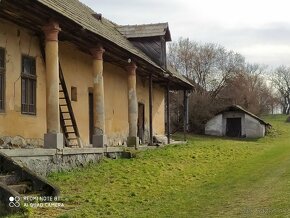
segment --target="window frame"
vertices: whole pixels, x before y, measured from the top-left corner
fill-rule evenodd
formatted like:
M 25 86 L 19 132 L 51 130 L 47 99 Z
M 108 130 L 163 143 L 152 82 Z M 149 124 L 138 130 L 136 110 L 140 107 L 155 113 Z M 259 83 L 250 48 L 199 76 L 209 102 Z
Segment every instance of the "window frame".
M 6 105 L 6 49 L 2 47 L 0 47 L 0 52 L 2 49 L 3 53 L 4 63 L 3 67 L 0 66 L 0 76 L 2 76 L 2 80 L 3 84 L 2 89 L 0 89 L 0 91 L 3 97 L 2 102 L 2 108 L 0 103 L 0 113 L 5 113 Z
M 36 115 L 37 113 L 37 81 L 36 58 L 32 56 L 26 55 L 22 55 L 21 58 L 21 113 L 27 115 Z M 24 73 L 24 59 L 28 59 L 34 63 L 34 74 L 29 73 L 29 74 Z M 23 95 L 25 95 L 26 102 L 24 104 L 23 101 Z M 31 100 L 31 95 L 33 99 L 34 100 L 32 100 L 34 104 L 30 104 Z M 25 87 L 23 87 L 23 80 L 25 84 Z M 31 89 L 32 85 L 33 87 L 32 91 Z M 30 110 L 32 106 L 33 110 Z

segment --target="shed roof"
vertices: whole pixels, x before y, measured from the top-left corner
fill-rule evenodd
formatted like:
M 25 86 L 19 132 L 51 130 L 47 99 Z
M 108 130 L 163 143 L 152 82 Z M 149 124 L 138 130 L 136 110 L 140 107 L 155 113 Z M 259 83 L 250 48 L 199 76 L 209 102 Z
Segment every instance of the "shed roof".
M 220 114 L 224 112 L 235 111 L 242 112 L 247 114 L 260 122 L 260 123 L 268 126 L 269 125 L 270 127 L 270 124 L 266 122 L 254 114 L 248 111 L 239 105 L 231 105 L 233 106 L 229 106 L 224 109 L 216 114 Z
M 119 26 L 117 27 L 118 31 L 128 38 L 141 38 L 148 37 L 161 36 L 165 36 L 165 40 L 167 41 L 171 41 L 171 37 L 168 23 L 155 23 L 157 24 L 153 24 L 133 25 L 129 25 Z

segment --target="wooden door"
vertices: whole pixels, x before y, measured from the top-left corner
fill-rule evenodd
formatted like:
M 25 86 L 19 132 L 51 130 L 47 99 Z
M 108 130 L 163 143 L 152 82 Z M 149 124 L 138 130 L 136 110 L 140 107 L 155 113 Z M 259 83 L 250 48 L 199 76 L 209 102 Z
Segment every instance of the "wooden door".
M 90 144 L 92 144 L 92 140 L 94 132 L 94 115 L 93 100 L 93 93 L 89 93 L 89 138 Z
M 230 137 L 241 137 L 241 118 L 227 118 L 226 129 L 226 135 Z
M 144 138 L 145 122 L 145 105 L 142 103 L 138 103 L 138 132 L 137 134 L 142 143 L 144 143 Z

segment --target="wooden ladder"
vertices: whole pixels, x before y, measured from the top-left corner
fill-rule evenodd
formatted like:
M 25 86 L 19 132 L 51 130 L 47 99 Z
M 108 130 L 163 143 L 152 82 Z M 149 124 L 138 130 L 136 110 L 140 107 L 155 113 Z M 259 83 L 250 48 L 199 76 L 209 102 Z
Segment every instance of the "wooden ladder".
M 59 102 L 60 118 L 60 122 L 63 133 L 65 137 L 65 144 L 67 147 L 71 147 L 75 146 L 82 147 L 82 142 L 81 144 L 80 136 L 75 117 L 73 111 L 71 103 L 65 81 L 60 63 L 59 64 L 59 87 L 60 85 L 59 92 Z
M 61 66 L 59 61 L 59 103 L 60 119 L 60 123 L 64 136 L 65 145 L 68 147 L 75 147 L 73 146 L 83 147 L 80 137 L 80 136 L 76 121 L 73 111 L 71 103 L 67 89 Z M 40 36 L 40 48 L 44 63 L 45 63 L 45 52 L 43 40 L 42 41 Z

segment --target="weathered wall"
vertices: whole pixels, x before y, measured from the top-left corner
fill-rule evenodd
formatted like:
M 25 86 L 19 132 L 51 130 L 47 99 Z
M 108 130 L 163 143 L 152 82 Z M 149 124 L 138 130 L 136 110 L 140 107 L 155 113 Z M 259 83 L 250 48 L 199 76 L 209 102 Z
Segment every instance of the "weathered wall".
M 92 78 L 92 57 L 81 52 L 73 45 L 68 43 L 59 42 L 59 55 L 61 67 L 63 72 L 66 84 L 70 96 L 71 98 L 71 87 L 73 86 L 77 88 L 77 101 L 72 101 L 72 106 L 81 137 L 84 144 L 85 145 L 89 144 L 89 91 L 89 87 L 93 87 Z
M 164 100 L 165 102 L 164 94 L 165 96 L 165 90 L 157 84 L 153 84 L 153 90 L 152 88 L 153 96 L 152 95 L 153 107 L 152 113 L 153 121 L 153 135 L 164 135 L 165 133 L 165 105 Z M 149 83 L 148 78 L 144 78 L 139 76 L 137 78 L 137 94 L 138 102 L 145 104 L 145 140 L 148 141 L 149 139 Z
M 72 86 L 77 87 L 77 101 L 71 101 L 82 140 L 85 145 L 89 144 L 89 92 L 92 92 L 93 83 L 93 79 L 92 75 L 93 71 L 92 64 L 92 57 L 81 52 L 73 45 L 69 43 L 64 43 L 60 42 L 60 60 L 69 93 L 71 95 L 70 91 Z M 106 62 L 105 61 L 103 74 L 104 78 L 105 108 L 105 130 L 108 137 L 108 141 L 110 145 L 121 145 L 126 141 L 128 133 L 128 110 L 127 87 L 127 73 L 121 68 Z
M 153 88 L 153 130 L 154 134 L 159 135 L 164 135 L 165 133 L 165 92 L 164 88 L 161 87 L 157 85 L 154 85 Z
M 81 167 L 91 163 L 99 162 L 102 158 L 106 156 L 115 159 L 119 157 L 131 157 L 124 153 L 122 147 L 109 147 L 107 148 L 80 148 L 76 149 L 70 148 L 66 148 L 62 150 L 52 149 L 40 149 L 42 148 L 34 149 L 4 149 L 0 150 L 0 155 L 2 153 L 10 157 L 18 163 L 22 165 L 27 167 L 34 172 L 39 175 L 45 176 L 53 172 L 57 172 L 69 170 L 77 167 Z
M 255 138 L 264 137 L 265 135 L 265 125 L 260 124 L 260 122 L 252 117 L 246 114 L 238 112 L 225 112 L 214 117 L 206 123 L 205 132 L 205 134 L 210 135 L 225 136 L 226 134 L 226 126 L 227 118 L 241 118 L 242 137 L 251 138 Z
M 208 135 L 222 136 L 223 134 L 223 115 L 221 114 L 219 114 L 208 121 L 205 126 L 205 134 Z
M 43 138 L 43 136 L 46 131 L 46 102 L 45 98 L 46 94 L 45 83 L 45 69 L 39 46 L 38 38 L 32 33 L 18 26 L 4 20 L 0 19 L 0 47 L 6 48 L 6 99 L 5 103 L 6 107 L 5 113 L 0 113 L 0 136 L 11 136 L 20 135 L 26 138 Z M 21 54 L 31 56 L 36 58 L 37 88 L 37 97 L 36 95 L 37 110 L 36 115 L 25 115 L 21 113 Z
M 250 116 L 246 114 L 245 117 L 245 133 L 247 138 L 255 138 L 264 137 L 265 135 L 265 125 L 262 124 L 257 120 Z
M 0 114 L 0 123 L 6 123 L 0 126 L 0 136 L 11 136 L 20 135 L 25 138 L 43 138 L 44 133 L 46 133 L 46 87 L 45 67 L 39 47 L 39 42 L 36 36 L 28 31 L 4 20 L 0 20 L 0 47 L 5 47 L 7 52 L 6 57 L 7 61 L 6 70 L 6 112 Z M 66 42 L 59 42 L 59 56 L 61 65 L 69 94 L 72 86 L 77 88 L 77 102 L 71 101 L 80 133 L 84 145 L 89 144 L 89 93 L 93 86 L 92 79 L 93 68 L 92 67 L 92 57 L 78 50 L 73 44 Z M 128 103 L 127 72 L 123 69 L 115 65 L 104 62 L 104 69 L 105 109 L 105 128 L 108 139 L 110 145 L 120 145 L 125 143 L 128 135 Z M 25 115 L 21 114 L 21 54 L 29 55 L 37 58 L 36 59 L 37 87 L 37 115 Z M 156 135 L 164 134 L 164 89 L 154 83 L 153 88 L 153 128 Z M 149 91 L 148 81 L 144 82 L 144 78 L 137 77 L 137 91 L 138 101 L 145 104 L 145 122 L 147 137 L 149 126 Z
M 104 80 L 105 102 L 105 116 L 106 124 L 105 122 L 106 127 L 105 127 L 109 142 L 113 145 L 118 145 L 122 144 L 126 141 L 129 132 L 128 111 L 128 95 L 127 76 L 127 72 L 123 69 L 114 65 L 105 62 L 104 67 Z
M 92 163 L 96 163 L 100 161 L 103 157 L 103 154 L 99 154 L 95 153 L 97 154 L 85 154 L 63 155 L 48 155 L 44 156 L 22 157 L 14 157 L 13 160 L 14 160 L 21 165 L 26 167 L 28 168 L 37 174 L 37 175 L 46 176 L 54 172 L 58 172 L 70 170 L 74 168 L 81 167 L 85 166 Z

